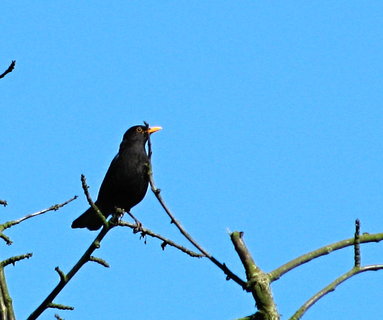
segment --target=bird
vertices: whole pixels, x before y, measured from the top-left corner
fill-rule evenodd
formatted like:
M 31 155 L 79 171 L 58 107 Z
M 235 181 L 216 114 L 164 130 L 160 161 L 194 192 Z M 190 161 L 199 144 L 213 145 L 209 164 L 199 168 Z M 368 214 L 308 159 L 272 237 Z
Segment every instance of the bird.
M 148 140 L 149 135 L 162 129 L 162 127 L 150 127 L 141 125 L 137 125 L 128 129 L 123 136 L 117 155 L 113 158 L 100 187 L 97 199 L 95 204 L 106 218 L 111 214 L 115 213 L 117 208 L 123 209 L 126 212 L 130 212 L 131 208 L 143 200 L 148 188 L 149 179 L 148 176 L 148 156 L 145 147 L 145 145 Z M 71 228 L 86 228 L 90 230 L 98 230 L 103 224 L 103 223 L 91 206 L 85 212 L 72 222 Z

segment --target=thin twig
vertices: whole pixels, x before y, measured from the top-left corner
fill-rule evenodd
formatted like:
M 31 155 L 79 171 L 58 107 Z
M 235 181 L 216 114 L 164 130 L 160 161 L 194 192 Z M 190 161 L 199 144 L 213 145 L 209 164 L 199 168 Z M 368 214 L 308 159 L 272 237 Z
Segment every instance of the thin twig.
M 55 269 L 55 271 L 59 274 L 60 280 L 61 281 L 66 281 L 66 276 L 64 272 L 57 266 Z
M 97 216 L 102 222 L 103 226 L 105 226 L 107 225 L 107 221 L 105 217 L 93 201 L 88 191 L 89 187 L 86 182 L 86 178 L 84 174 L 81 174 L 81 178 L 82 186 L 84 193 L 89 204 L 92 208 L 94 212 L 95 212 Z
M 219 261 L 211 255 L 194 240 L 191 236 L 176 219 L 166 204 L 162 197 L 160 193 L 160 189 L 156 187 L 153 176 L 152 170 L 151 159 L 152 152 L 150 136 L 149 134 L 148 139 L 148 161 L 149 159 L 148 168 L 148 177 L 150 186 L 152 191 L 170 219 L 172 224 L 173 222 L 177 228 L 186 239 L 206 257 L 222 270 L 226 275 L 228 280 L 231 279 L 237 283 L 245 290 L 246 288 L 246 282 L 239 277 L 235 274 L 223 263 Z M 147 127 L 150 125 L 146 122 L 144 122 Z
M 48 306 L 48 308 L 53 308 L 61 310 L 74 310 L 74 307 L 60 304 L 54 303 L 50 303 Z
M 7 245 L 11 245 L 13 243 L 11 239 L 4 234 L 2 233 L 0 233 L 0 238 L 4 240 L 5 241 Z M 0 229 L 1 231 L 1 226 Z
M 56 211 L 78 198 L 78 196 L 75 196 L 70 199 L 60 204 L 57 204 L 53 205 L 50 207 L 40 211 L 30 214 L 16 220 L 5 222 L 7 223 L 1 224 L 4 226 L 3 230 L 13 226 L 22 222 L 33 217 L 43 214 L 50 211 Z
M 313 296 L 299 308 L 299 310 L 288 320 L 296 320 L 300 319 L 307 310 L 320 299 L 327 294 L 335 290 L 337 286 L 353 276 L 363 272 L 370 271 L 375 271 L 383 269 L 383 264 L 377 265 L 370 265 L 362 267 L 355 267 L 346 273 L 342 275 Z
M 6 76 L 4 75 L 6 75 L 14 70 L 16 62 L 17 61 L 13 60 L 7 69 L 1 74 L 0 75 L 0 79 L 4 77 Z
M 48 295 L 44 300 L 31 314 L 26 320 L 34 320 L 38 318 L 46 309 L 53 306 L 59 306 L 53 303 L 54 298 L 57 296 L 66 285 L 81 268 L 84 264 L 91 260 L 91 255 L 94 251 L 100 247 L 101 241 L 105 236 L 115 225 L 114 223 L 109 223 L 107 220 L 100 232 L 82 256 L 67 274 L 65 274 L 61 271 L 56 270 L 60 276 L 60 281 L 56 286 Z M 88 186 L 86 185 L 86 181 L 85 176 L 82 175 L 81 178 L 83 189 L 89 203 L 94 205 L 95 208 L 99 211 L 97 207 L 94 204 L 88 192 Z M 115 218 L 113 217 L 109 221 Z
M 111 267 L 110 266 L 106 261 L 100 258 L 92 256 L 90 256 L 89 261 L 95 262 L 107 268 Z
M 56 204 L 48 208 L 28 215 L 23 217 L 16 220 L 6 222 L 2 224 L 0 224 L 0 238 L 4 240 L 5 241 L 7 245 L 11 245 L 12 243 L 11 239 L 1 232 L 6 229 L 18 224 L 26 220 L 31 218 L 45 213 L 51 211 L 56 211 L 62 207 L 63 207 L 74 200 L 78 198 L 75 195 L 74 197 L 60 204 Z
M 107 233 L 113 226 L 104 226 L 98 235 L 75 265 L 72 268 L 64 277 L 60 276 L 60 281 L 47 297 L 44 300 L 31 314 L 28 318 L 28 320 L 33 320 L 38 318 L 47 308 L 51 306 L 54 299 L 61 291 L 72 278 L 80 269 L 84 264 L 90 260 L 90 256 L 96 249 L 100 247 L 100 243 Z
M 141 236 L 145 238 L 146 235 L 151 237 L 156 238 L 162 241 L 161 247 L 162 247 L 163 251 L 167 245 L 174 247 L 187 254 L 192 257 L 195 257 L 200 258 L 205 256 L 203 255 L 190 250 L 183 246 L 178 244 L 171 240 L 162 236 L 162 235 L 155 233 L 149 229 L 145 228 L 141 224 L 140 228 Z M 131 229 L 135 230 L 139 227 L 137 224 L 133 224 L 125 221 L 119 221 L 118 225 L 131 228 Z
M 356 219 L 355 224 L 354 244 L 354 266 L 356 267 L 360 267 L 361 263 L 360 243 L 360 223 L 359 219 Z

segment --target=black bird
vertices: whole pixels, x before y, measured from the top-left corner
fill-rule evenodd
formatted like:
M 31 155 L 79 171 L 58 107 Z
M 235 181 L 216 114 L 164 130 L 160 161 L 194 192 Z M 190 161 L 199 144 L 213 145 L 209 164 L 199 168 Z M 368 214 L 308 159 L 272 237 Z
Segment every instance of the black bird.
M 118 154 L 113 159 L 101 185 L 97 199 L 95 203 L 102 213 L 106 217 L 115 212 L 115 208 L 120 208 L 128 212 L 143 199 L 147 191 L 148 185 L 148 157 L 145 149 L 145 145 L 150 134 L 162 129 L 161 127 L 153 127 L 149 128 L 142 125 L 134 126 L 127 130 L 120 145 Z M 90 230 L 97 230 L 102 226 L 102 222 L 91 207 L 71 223 L 73 228 L 87 228 Z

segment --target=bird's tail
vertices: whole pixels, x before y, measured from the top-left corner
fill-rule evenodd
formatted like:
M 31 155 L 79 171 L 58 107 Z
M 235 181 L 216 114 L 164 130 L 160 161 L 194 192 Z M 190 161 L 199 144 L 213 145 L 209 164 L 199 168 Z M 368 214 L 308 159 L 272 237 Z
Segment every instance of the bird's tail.
M 83 214 L 73 221 L 71 227 L 74 228 L 87 228 L 90 230 L 95 230 L 99 229 L 102 225 L 102 221 L 101 220 L 94 211 L 92 207 L 88 208 Z

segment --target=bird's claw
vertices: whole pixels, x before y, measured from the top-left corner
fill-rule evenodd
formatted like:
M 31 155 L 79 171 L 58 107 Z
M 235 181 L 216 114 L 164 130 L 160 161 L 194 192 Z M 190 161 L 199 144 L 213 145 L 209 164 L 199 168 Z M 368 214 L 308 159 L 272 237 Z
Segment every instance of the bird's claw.
M 139 221 L 137 220 L 135 221 L 136 225 L 133 230 L 134 233 L 144 232 L 143 231 L 142 223 Z

